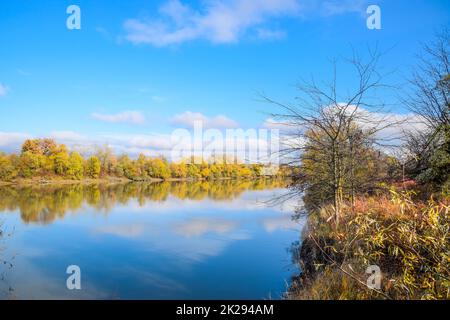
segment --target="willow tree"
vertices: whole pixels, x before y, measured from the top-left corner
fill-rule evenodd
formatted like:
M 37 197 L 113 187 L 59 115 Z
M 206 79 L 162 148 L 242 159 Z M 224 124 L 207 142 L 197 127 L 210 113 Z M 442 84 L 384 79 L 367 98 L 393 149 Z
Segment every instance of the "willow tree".
M 318 190 L 322 193 L 320 200 L 331 200 L 334 206 L 336 223 L 339 223 L 341 209 L 346 198 L 353 200 L 356 191 L 369 188 L 376 182 L 368 171 L 361 177 L 360 171 L 371 164 L 377 166 L 382 153 L 378 147 L 392 145 L 393 136 L 383 136 L 382 131 L 398 123 L 385 109 L 386 105 L 379 97 L 379 89 L 392 88 L 381 81 L 388 75 L 379 72 L 380 53 L 369 51 L 367 62 L 354 53 L 352 58 L 346 60 L 346 64 L 351 66 L 355 76 L 350 82 L 346 79 L 346 87 L 338 85 L 337 62 L 333 62 L 332 81 L 317 83 L 313 78 L 309 80 L 302 80 L 298 87 L 299 93 L 296 104 L 285 104 L 264 96 L 265 100 L 278 106 L 282 111 L 272 114 L 275 121 L 283 127 L 284 137 L 280 151 L 280 157 L 290 164 L 298 164 L 302 167 L 294 185 L 297 191 Z

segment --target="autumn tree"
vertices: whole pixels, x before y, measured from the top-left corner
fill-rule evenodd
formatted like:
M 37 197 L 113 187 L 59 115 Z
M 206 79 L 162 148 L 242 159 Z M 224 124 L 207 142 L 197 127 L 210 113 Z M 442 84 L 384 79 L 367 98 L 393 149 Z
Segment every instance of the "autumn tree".
M 202 162 L 199 166 L 199 169 L 201 177 L 205 179 L 209 179 L 212 178 L 212 173 L 209 166 L 206 162 Z
M 84 160 L 81 155 L 77 152 L 72 152 L 69 158 L 69 161 L 67 173 L 68 176 L 75 179 L 80 180 L 83 178 L 84 170 Z
M 95 179 L 99 178 L 99 177 L 101 170 L 101 163 L 99 159 L 95 156 L 91 156 L 87 161 L 86 163 L 85 172 L 86 176 L 90 178 Z
M 50 139 L 29 139 L 24 142 L 21 149 L 20 163 L 18 165 L 18 169 L 21 176 L 28 178 L 34 175 L 48 173 L 53 173 L 54 169 L 54 165 L 53 160 L 49 158 L 53 154 L 57 147 L 57 145 L 54 140 Z
M 0 152 L 0 181 L 9 181 L 15 178 L 16 177 L 18 172 L 12 157 Z
M 103 146 L 105 147 L 100 148 L 96 151 L 95 156 L 100 160 L 101 164 L 101 171 L 100 175 L 105 176 L 110 176 L 114 175 L 115 171 L 115 167 L 117 164 L 117 160 L 112 149 L 107 145 Z
M 68 151 L 65 145 L 62 144 L 53 149 L 53 150 L 49 158 L 53 164 L 54 172 L 58 175 L 62 175 L 62 176 L 66 174 L 69 168 L 69 156 Z
M 153 178 L 166 179 L 170 178 L 171 174 L 169 167 L 169 166 L 166 160 L 162 158 L 155 158 L 149 160 L 147 168 L 147 173 L 149 177 Z
M 136 176 L 142 179 L 146 178 L 147 176 L 147 172 L 146 167 L 147 163 L 147 159 L 145 155 L 141 153 L 138 158 L 133 163 L 136 170 Z
M 188 175 L 188 166 L 183 162 L 179 162 L 181 163 L 171 163 L 170 165 L 170 169 L 172 177 L 175 178 L 182 179 L 187 177 Z
M 198 166 L 193 163 L 188 163 L 187 166 L 187 177 L 193 179 L 201 178 L 200 170 L 199 170 Z
M 40 168 L 40 155 L 36 154 L 31 151 L 24 151 L 20 156 L 20 160 L 18 164 L 18 169 L 20 176 L 24 177 L 25 178 L 29 178 L 38 173 Z
M 123 155 L 119 157 L 116 168 L 115 172 L 118 177 L 125 177 L 131 180 L 137 179 L 138 175 L 138 171 L 136 167 L 133 162 L 128 155 Z
M 53 153 L 53 151 L 57 146 L 56 142 L 52 139 L 28 139 L 23 143 L 22 148 L 22 153 L 26 152 L 30 152 L 36 155 L 40 155 L 49 156 Z

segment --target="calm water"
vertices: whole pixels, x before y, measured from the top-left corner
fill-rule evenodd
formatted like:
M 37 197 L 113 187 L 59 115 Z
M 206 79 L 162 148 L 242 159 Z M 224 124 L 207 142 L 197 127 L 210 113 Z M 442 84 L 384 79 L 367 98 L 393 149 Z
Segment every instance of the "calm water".
M 13 263 L 11 269 L 4 264 L 0 266 L 0 297 L 13 299 L 32 298 L 55 299 L 249 299 L 280 298 L 292 275 L 298 272 L 291 263 L 290 245 L 299 239 L 301 224 L 292 221 L 293 204 L 289 203 L 274 207 L 267 205 L 267 201 L 285 192 L 280 182 L 270 181 L 237 182 L 222 181 L 211 183 L 137 183 L 117 185 L 16 187 L 0 187 L 0 220 L 3 236 L 0 242 L 0 259 Z M 66 267 L 77 264 L 81 269 L 81 290 L 69 291 L 66 286 Z

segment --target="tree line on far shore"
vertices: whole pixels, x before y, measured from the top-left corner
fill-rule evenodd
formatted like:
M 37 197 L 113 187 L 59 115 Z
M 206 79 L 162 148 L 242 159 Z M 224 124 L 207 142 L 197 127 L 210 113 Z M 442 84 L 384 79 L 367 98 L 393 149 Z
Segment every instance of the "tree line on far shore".
M 199 179 L 252 178 L 275 174 L 260 164 L 240 164 L 235 162 L 217 161 L 201 161 L 198 165 L 195 161 L 171 163 L 162 157 L 148 157 L 142 154 L 137 159 L 133 159 L 127 155 L 116 156 L 109 147 L 100 148 L 94 155 L 86 157 L 75 151 L 70 152 L 64 144 L 57 144 L 53 139 L 30 139 L 23 143 L 20 154 L 10 154 L 0 153 L 0 181 L 12 181 L 20 179 L 31 179 L 35 178 L 50 179 L 54 178 L 71 180 L 94 179 L 113 177 L 135 180 L 159 179 L 163 180 L 174 179 Z M 286 166 L 282 166 L 275 175 L 288 175 L 290 169 Z

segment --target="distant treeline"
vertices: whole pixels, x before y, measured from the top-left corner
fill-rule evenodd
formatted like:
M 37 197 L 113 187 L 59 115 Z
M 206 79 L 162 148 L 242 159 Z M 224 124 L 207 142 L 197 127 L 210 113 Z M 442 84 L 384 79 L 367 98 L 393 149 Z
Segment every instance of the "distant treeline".
M 127 155 L 115 156 L 111 149 L 106 147 L 98 150 L 95 154 L 85 158 L 79 153 L 75 151 L 70 152 L 65 145 L 56 143 L 53 139 L 33 139 L 24 141 L 19 155 L 0 153 L 0 181 L 13 181 L 19 179 L 26 179 L 37 178 L 50 179 L 54 178 L 76 180 L 105 178 L 109 177 L 122 178 L 133 180 L 160 179 L 162 180 L 175 179 L 211 179 L 234 178 L 251 178 L 268 175 L 289 175 L 289 168 L 285 166 L 276 172 L 258 164 L 248 164 L 228 163 L 224 161 L 210 162 L 202 161 L 198 164 L 192 161 L 175 163 L 169 163 L 164 157 L 147 157 L 141 154 L 136 160 Z

